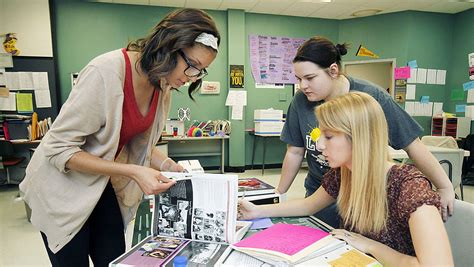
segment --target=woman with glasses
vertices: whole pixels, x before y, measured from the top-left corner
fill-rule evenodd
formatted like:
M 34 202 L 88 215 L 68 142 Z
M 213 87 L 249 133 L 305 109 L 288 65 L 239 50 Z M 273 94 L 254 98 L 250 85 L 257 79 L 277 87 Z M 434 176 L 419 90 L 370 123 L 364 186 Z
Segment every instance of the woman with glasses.
M 380 104 L 371 96 L 362 92 L 351 92 L 331 99 L 317 107 L 315 112 L 322 133 L 317 143 L 317 147 L 325 157 L 331 170 L 325 174 L 321 186 L 310 197 L 271 205 L 255 205 L 244 199 L 239 201 L 241 219 L 251 219 L 261 217 L 298 216 L 310 215 L 335 202 L 342 218 L 341 226 L 331 232 L 335 237 L 344 240 L 350 245 L 365 253 L 373 255 L 383 266 L 454 266 L 448 237 L 440 213 L 440 196 L 432 190 L 429 180 L 413 165 L 397 165 L 392 162 L 388 150 L 388 133 L 386 116 Z
M 432 181 L 441 197 L 443 219 L 447 219 L 447 213 L 451 214 L 454 197 L 453 186 L 443 169 L 419 138 L 423 131 L 419 124 L 404 111 L 383 88 L 369 82 L 343 75 L 341 71 L 341 57 L 347 53 L 347 44 L 334 44 L 326 38 L 317 36 L 309 39 L 299 48 L 293 62 L 296 77 L 300 85 L 300 89 L 295 95 L 288 109 L 286 120 L 280 139 L 287 144 L 287 150 L 283 163 L 281 177 L 276 192 L 285 194 L 292 183 L 297 174 L 306 153 L 309 171 L 305 180 L 306 196 L 310 196 L 321 185 L 322 177 L 329 169 L 328 162 L 322 153 L 318 151 L 315 142 L 311 137 L 312 130 L 318 127 L 318 121 L 314 114 L 314 109 L 324 102 L 344 94 L 355 91 L 359 91 L 367 93 L 376 99 L 382 107 L 388 123 L 390 145 L 396 149 L 404 149 L 420 171 L 421 171 Z M 316 216 L 334 227 L 340 223 L 334 206 L 320 212 Z
M 181 9 L 168 14 L 146 37 L 129 43 L 126 48 L 105 53 L 92 60 L 80 73 L 76 84 L 53 125 L 35 152 L 26 170 L 26 177 L 19 187 L 32 210 L 31 222 L 40 231 L 53 266 L 88 266 L 90 257 L 95 266 L 105 266 L 125 251 L 124 228 L 134 217 L 143 194 L 157 194 L 165 191 L 175 183 L 164 176 L 159 171 L 183 171 L 182 167 L 156 149 L 155 145 L 158 141 L 169 112 L 172 91 L 191 81 L 188 91 L 189 96 L 200 87 L 202 78 L 207 74 L 206 69 L 215 59 L 220 41 L 220 35 L 213 19 L 205 12 L 195 9 Z

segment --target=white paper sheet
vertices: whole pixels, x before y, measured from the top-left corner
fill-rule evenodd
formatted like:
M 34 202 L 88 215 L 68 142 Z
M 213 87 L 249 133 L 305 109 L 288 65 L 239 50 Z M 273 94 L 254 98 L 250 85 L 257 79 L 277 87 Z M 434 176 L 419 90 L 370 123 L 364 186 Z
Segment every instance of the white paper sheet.
M 413 116 L 414 112 L 414 102 L 405 102 L 405 110 L 409 115 Z
M 35 97 L 36 107 L 39 108 L 49 108 L 53 105 L 51 105 L 50 91 L 48 89 L 45 89 L 41 90 L 35 90 Z
M 34 89 L 33 80 L 33 72 L 18 72 L 20 86 L 19 84 L 19 90 L 32 90 Z
M 416 85 L 414 84 L 407 84 L 406 91 L 406 99 L 410 100 L 414 100 L 416 95 Z
M 426 84 L 427 76 L 427 69 L 418 68 L 417 71 L 417 78 L 416 82 L 422 84 Z
M 243 106 L 239 105 L 235 105 L 231 107 L 232 110 L 231 115 L 231 119 L 234 120 L 242 120 L 243 118 Z
M 427 79 L 426 83 L 429 84 L 436 84 L 437 74 L 437 70 L 435 69 L 428 69 L 427 72 Z
M 49 85 L 48 77 L 48 73 L 46 72 L 34 72 L 33 75 L 33 79 L 34 89 L 37 90 L 50 90 Z
M 20 81 L 18 72 L 5 72 L 6 86 L 11 90 L 16 90 L 20 89 Z
M 234 90 L 230 89 L 228 94 L 225 105 L 228 106 L 246 106 L 247 104 L 247 91 L 241 90 Z
M 446 70 L 437 70 L 436 84 L 443 85 L 445 85 L 446 81 Z
M 467 93 L 467 103 L 474 103 L 474 90 L 468 90 Z
M 410 71 L 410 78 L 407 79 L 407 83 L 416 83 L 417 79 L 417 68 L 411 68 Z
M 16 93 L 14 93 L 10 92 L 10 94 L 8 98 L 4 97 L 0 97 L 0 110 L 5 111 L 16 111 Z
M 433 116 L 440 114 L 442 114 L 443 110 L 443 103 L 441 102 L 434 102 L 433 109 Z

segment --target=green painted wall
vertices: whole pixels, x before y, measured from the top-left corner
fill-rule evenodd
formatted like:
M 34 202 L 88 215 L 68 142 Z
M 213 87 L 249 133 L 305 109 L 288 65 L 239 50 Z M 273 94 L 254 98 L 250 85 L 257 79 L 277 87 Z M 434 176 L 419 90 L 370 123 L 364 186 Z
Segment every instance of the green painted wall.
M 448 69 L 448 65 L 452 50 L 452 37 L 453 15 L 435 13 L 419 12 L 401 12 L 356 19 L 352 19 L 341 21 L 339 42 L 347 42 L 352 44 L 352 48 L 348 54 L 344 57 L 344 61 L 361 60 L 361 57 L 355 56 L 358 46 L 362 44 L 378 55 L 382 58 L 396 58 L 397 67 L 406 66 L 407 62 L 411 60 L 417 60 L 419 68 L 434 69 Z M 444 102 L 447 91 L 447 86 L 441 85 L 432 85 L 416 84 L 416 100 L 419 100 L 422 95 L 430 95 L 430 101 L 439 102 Z M 431 117 L 414 117 L 424 129 L 424 135 L 429 135 L 431 128 Z
M 461 88 L 463 83 L 467 81 L 467 53 L 472 52 L 474 45 L 474 36 L 468 34 L 474 24 L 474 9 L 453 15 L 421 12 L 404 12 L 347 20 L 333 20 L 246 13 L 240 10 L 220 11 L 208 11 L 214 18 L 221 33 L 222 39 L 218 56 L 209 69 L 209 75 L 205 80 L 221 82 L 221 93 L 217 95 L 195 95 L 195 102 L 188 99 L 185 87 L 174 95 L 170 114 L 170 118 L 176 118 L 178 107 L 190 107 L 192 120 L 230 119 L 228 108 L 224 106 L 228 90 L 228 64 L 245 64 L 245 89 L 248 95 L 243 121 L 234 121 L 236 135 L 234 143 L 230 145 L 227 165 L 238 167 L 251 164 L 253 137 L 242 131 L 253 127 L 253 110 L 268 108 L 283 109 L 285 114 L 292 97 L 293 87 L 288 85 L 283 89 L 255 89 L 248 54 L 248 34 L 256 34 L 302 38 L 308 38 L 315 35 L 323 35 L 336 42 L 347 42 L 352 44 L 352 48 L 342 60 L 346 61 L 366 59 L 354 56 L 359 44 L 363 44 L 383 58 L 397 58 L 397 66 L 404 66 L 407 61 L 416 59 L 421 68 L 448 69 L 447 86 L 433 85 L 417 85 L 417 99 L 423 95 L 430 95 L 430 101 L 444 102 L 446 112 L 453 112 L 455 103 L 448 100 L 452 88 Z M 56 23 L 53 27 L 56 37 L 56 56 L 58 63 L 58 73 L 61 96 L 61 103 L 65 101 L 70 91 L 70 73 L 77 72 L 94 57 L 107 51 L 124 47 L 128 41 L 145 35 L 171 8 L 163 7 L 96 3 L 77 0 L 54 0 L 53 5 Z M 281 163 L 286 149 L 285 144 L 274 138 L 268 140 L 266 164 Z M 426 117 L 415 118 L 425 129 L 425 135 L 430 133 L 430 119 Z M 219 162 L 217 159 L 200 159 L 204 166 L 217 166 Z M 262 150 L 259 144 L 255 154 L 255 164 L 261 164 Z
M 449 92 L 454 89 L 462 89 L 463 83 L 468 82 L 469 78 L 468 70 L 469 70 L 467 54 L 474 53 L 474 37 L 472 33 L 474 25 L 474 9 L 471 9 L 457 14 L 453 19 L 452 38 L 453 42 L 452 51 L 450 52 L 449 71 L 447 74 L 447 83 L 448 87 L 447 94 L 445 97 L 448 109 L 454 112 L 456 104 L 466 104 L 466 101 L 451 101 Z M 471 123 L 471 134 L 473 131 L 473 126 Z M 464 114 L 456 113 L 460 116 L 464 116 Z M 467 98 L 467 94 L 465 94 L 465 98 Z

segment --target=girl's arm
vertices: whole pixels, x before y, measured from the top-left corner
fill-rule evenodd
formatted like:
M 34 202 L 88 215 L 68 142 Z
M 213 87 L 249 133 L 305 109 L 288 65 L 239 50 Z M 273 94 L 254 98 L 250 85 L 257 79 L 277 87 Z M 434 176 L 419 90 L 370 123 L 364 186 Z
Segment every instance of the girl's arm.
M 300 216 L 306 216 L 311 215 L 335 202 L 335 200 L 327 193 L 323 187 L 319 187 L 316 192 L 307 198 L 288 201 L 276 204 L 262 205 L 255 205 L 244 199 L 239 199 L 239 219 L 250 219 L 266 217 Z
M 436 207 L 429 205 L 423 205 L 411 214 L 409 221 L 410 232 L 417 257 L 403 254 L 381 243 L 358 234 L 339 229 L 331 231 L 335 237 L 346 241 L 350 245 L 365 253 L 371 254 L 384 266 L 454 266 L 448 237 L 439 213 Z

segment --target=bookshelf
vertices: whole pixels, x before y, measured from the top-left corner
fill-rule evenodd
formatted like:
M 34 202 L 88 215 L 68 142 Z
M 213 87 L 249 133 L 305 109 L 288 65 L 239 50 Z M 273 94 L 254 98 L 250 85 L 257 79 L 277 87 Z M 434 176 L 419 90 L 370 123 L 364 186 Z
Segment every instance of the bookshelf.
M 471 124 L 471 118 L 467 117 L 457 117 L 451 118 L 437 117 L 433 117 L 432 120 L 431 135 L 436 136 L 451 136 L 455 138 L 463 138 L 470 134 Z

